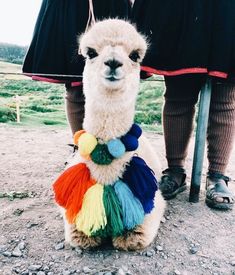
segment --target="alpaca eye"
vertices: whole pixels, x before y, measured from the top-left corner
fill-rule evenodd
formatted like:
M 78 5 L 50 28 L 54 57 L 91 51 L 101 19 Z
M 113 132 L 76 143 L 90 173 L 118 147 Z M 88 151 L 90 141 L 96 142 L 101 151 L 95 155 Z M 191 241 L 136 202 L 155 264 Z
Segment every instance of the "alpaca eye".
M 129 56 L 129 57 L 132 61 L 137 62 L 140 57 L 138 52 L 139 51 L 135 50 L 131 52 Z
M 92 59 L 98 56 L 98 54 L 95 49 L 92 48 L 88 48 L 87 53 L 87 54 L 90 59 Z

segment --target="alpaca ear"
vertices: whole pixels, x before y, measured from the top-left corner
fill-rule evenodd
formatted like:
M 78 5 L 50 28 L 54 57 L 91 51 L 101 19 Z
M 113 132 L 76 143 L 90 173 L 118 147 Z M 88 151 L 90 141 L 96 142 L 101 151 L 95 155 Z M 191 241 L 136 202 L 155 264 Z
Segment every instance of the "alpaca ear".
M 82 49 L 82 41 L 85 34 L 85 33 L 78 35 L 77 39 L 78 47 L 78 53 L 79 55 L 83 55 L 83 57 L 86 57 L 85 53 Z

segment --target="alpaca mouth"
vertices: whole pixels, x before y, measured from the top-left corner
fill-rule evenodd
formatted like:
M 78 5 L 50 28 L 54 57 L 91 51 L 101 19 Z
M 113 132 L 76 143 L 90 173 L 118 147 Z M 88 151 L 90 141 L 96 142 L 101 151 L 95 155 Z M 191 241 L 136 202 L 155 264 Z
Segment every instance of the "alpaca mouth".
M 115 82 L 119 81 L 123 79 L 124 78 L 119 76 L 118 78 L 118 76 L 114 74 L 109 74 L 111 75 L 105 76 L 105 80 L 107 80 L 111 82 Z
M 114 76 L 109 76 L 111 77 L 106 77 L 106 80 L 108 80 L 112 82 L 114 82 L 119 80 L 121 79 L 119 79 Z

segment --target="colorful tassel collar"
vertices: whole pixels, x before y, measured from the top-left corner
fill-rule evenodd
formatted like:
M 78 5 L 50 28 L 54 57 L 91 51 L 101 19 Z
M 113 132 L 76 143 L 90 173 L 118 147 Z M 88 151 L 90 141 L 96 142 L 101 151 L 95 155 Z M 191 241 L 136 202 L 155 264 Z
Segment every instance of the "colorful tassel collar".
M 144 160 L 137 156 L 133 156 L 127 165 L 122 177 L 118 179 L 111 185 L 103 185 L 97 182 L 95 179 L 91 178 L 90 171 L 85 163 L 80 163 L 69 168 L 63 173 L 59 177 L 53 185 L 56 202 L 66 210 L 66 217 L 69 223 L 75 223 L 78 231 L 83 231 L 87 236 L 113 237 L 121 235 L 127 230 L 131 230 L 143 223 L 145 214 L 150 213 L 154 206 L 154 199 L 158 186 L 154 173 L 147 165 Z M 138 146 L 138 138 L 142 133 L 141 128 L 134 123 L 131 129 L 125 136 L 118 139 L 114 139 L 110 141 L 100 150 L 101 145 L 95 137 L 83 131 L 75 133 L 75 143 L 78 143 L 80 154 L 86 158 L 90 158 L 99 165 L 109 165 L 108 161 L 112 160 L 119 157 L 127 151 L 135 150 Z M 100 155 L 108 153 L 111 157 L 98 157 L 94 152 L 98 151 Z
M 112 163 L 113 159 L 119 158 L 123 156 L 127 151 L 135 151 L 138 147 L 138 138 L 142 135 L 142 130 L 137 124 L 133 124 L 130 130 L 126 134 L 119 138 L 112 139 L 105 143 L 98 139 L 93 135 L 88 133 L 87 134 L 85 130 L 81 130 L 75 133 L 74 138 L 74 144 L 78 146 L 79 152 L 82 157 L 86 159 L 91 159 L 95 163 L 101 165 L 107 165 Z

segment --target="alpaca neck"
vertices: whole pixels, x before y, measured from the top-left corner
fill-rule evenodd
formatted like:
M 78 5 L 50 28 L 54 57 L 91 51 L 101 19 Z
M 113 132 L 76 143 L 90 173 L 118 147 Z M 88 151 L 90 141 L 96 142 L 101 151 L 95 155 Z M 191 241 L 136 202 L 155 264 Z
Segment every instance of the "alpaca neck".
M 117 104 L 118 106 L 112 102 L 112 104 L 107 102 L 107 104 L 98 104 L 100 103 L 91 99 L 88 99 L 85 105 L 85 116 L 84 120 L 83 127 L 86 131 L 103 140 L 103 141 L 107 141 L 114 138 L 118 138 L 128 132 L 132 125 L 134 121 L 135 106 L 135 102 L 124 102 Z

